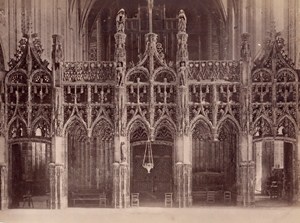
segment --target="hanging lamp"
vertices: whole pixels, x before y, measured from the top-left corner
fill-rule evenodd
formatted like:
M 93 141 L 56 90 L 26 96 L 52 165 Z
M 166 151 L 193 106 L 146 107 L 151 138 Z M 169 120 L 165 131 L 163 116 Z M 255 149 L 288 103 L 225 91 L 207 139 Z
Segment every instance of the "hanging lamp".
M 153 156 L 152 151 L 151 141 L 149 139 L 146 143 L 144 156 L 143 161 L 143 162 L 142 166 L 146 169 L 149 174 L 151 170 L 153 168 L 154 168 Z

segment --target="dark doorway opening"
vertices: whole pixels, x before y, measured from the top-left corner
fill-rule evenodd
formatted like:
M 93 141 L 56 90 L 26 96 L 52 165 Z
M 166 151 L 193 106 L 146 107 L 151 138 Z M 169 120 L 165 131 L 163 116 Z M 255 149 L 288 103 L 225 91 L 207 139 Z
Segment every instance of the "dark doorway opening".
M 255 152 L 256 174 L 255 197 L 256 205 L 267 206 L 279 206 L 286 205 L 292 202 L 293 198 L 293 184 L 294 186 L 293 177 L 293 144 L 288 142 L 280 141 L 263 141 L 255 143 Z
M 10 191 L 11 199 L 10 208 L 48 208 L 49 194 L 49 174 L 48 167 L 51 161 L 51 157 L 50 144 L 38 142 L 32 142 L 28 143 L 20 143 L 12 144 L 10 148 L 11 150 L 11 189 Z
M 153 141 L 152 146 L 154 167 L 149 174 L 146 169 L 142 166 L 146 143 L 147 142 L 136 145 L 132 145 L 132 155 L 131 164 L 132 168 L 131 175 L 132 173 L 131 182 L 131 193 L 139 193 L 140 205 L 143 206 L 163 206 L 165 193 L 173 193 L 173 159 L 172 155 L 173 147 L 170 145 L 157 144 Z

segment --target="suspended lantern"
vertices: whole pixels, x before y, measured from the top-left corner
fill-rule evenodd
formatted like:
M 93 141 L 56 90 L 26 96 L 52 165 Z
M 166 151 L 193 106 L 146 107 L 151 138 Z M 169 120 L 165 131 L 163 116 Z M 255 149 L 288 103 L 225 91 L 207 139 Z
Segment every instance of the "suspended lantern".
M 153 168 L 154 168 L 153 156 L 152 152 L 152 148 L 150 140 L 149 139 L 146 143 L 144 156 L 143 161 L 143 162 L 142 166 L 146 169 L 149 174 L 151 170 Z

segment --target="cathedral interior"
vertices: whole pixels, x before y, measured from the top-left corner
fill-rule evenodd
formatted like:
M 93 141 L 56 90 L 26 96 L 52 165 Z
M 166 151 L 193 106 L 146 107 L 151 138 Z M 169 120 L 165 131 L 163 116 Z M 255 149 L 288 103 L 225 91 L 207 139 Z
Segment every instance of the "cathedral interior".
M 255 0 L 57 0 L 0 0 L 0 209 L 15 208 L 36 208 L 59 209 L 70 207 L 95 207 L 126 208 L 140 206 L 188 207 L 206 205 L 226 205 L 251 206 L 266 202 L 270 205 L 280 202 L 286 205 L 293 205 L 299 201 L 300 119 L 300 88 L 299 84 L 300 72 L 300 28 L 297 22 L 300 18 L 300 3 L 296 0 Z

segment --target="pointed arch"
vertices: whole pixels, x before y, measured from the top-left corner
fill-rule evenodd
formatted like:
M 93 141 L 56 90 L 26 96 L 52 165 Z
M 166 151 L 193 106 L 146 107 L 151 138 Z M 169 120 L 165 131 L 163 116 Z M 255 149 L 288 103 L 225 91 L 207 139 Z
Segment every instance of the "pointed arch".
M 167 117 L 163 117 L 163 118 L 159 120 L 156 124 L 154 128 L 154 135 L 155 139 L 170 141 L 173 141 L 175 137 L 176 131 L 176 126 L 173 122 L 172 120 L 171 120 Z
M 238 134 L 241 130 L 240 126 L 239 124 L 235 118 L 230 115 L 226 115 L 218 122 L 217 126 L 218 132 L 217 130 L 218 134 L 220 130 L 224 125 L 228 125 L 227 124 L 232 126 L 237 132 Z
M 96 127 L 101 122 L 105 123 L 105 125 L 109 125 L 112 129 L 113 131 L 113 128 L 114 124 L 112 122 L 108 117 L 102 115 L 98 116 L 92 124 L 90 128 L 92 132 L 93 135 L 93 131 Z
M 68 134 L 70 129 L 72 129 L 72 127 L 76 128 L 76 126 L 82 126 L 85 131 L 87 132 L 87 128 L 85 124 L 81 118 L 77 116 L 73 116 L 65 123 L 63 131 L 64 135 L 67 135 Z
M 8 125 L 8 135 L 10 139 L 26 137 L 28 136 L 27 127 L 27 126 L 24 120 L 19 117 L 14 117 L 16 118 L 12 119 Z
M 51 137 L 50 131 L 51 133 L 51 126 L 49 121 L 42 116 L 42 117 L 39 118 L 35 120 L 32 124 L 33 128 L 32 129 L 32 136 L 39 136 L 49 138 Z M 39 130 L 40 134 L 38 134 L 38 132 Z
M 296 139 L 297 135 L 296 130 L 297 132 L 297 125 L 295 121 L 290 116 L 286 115 L 282 117 L 278 122 L 276 134 L 278 136 L 282 136 L 294 139 Z
M 96 122 L 92 129 L 92 137 L 101 137 L 103 141 L 104 140 L 113 140 L 113 136 L 114 134 L 113 130 L 112 126 L 113 127 L 109 121 L 103 117 L 102 118 L 101 117 L 97 123 Z
M 252 130 L 253 134 L 253 137 L 260 138 L 260 137 L 264 137 L 273 136 L 272 122 L 265 116 L 263 115 L 256 119 L 256 120 L 253 124 Z
M 210 137 L 212 137 L 212 131 L 213 127 L 210 121 L 205 117 L 201 115 L 195 117 L 190 124 L 190 128 L 192 135 L 196 132 L 194 131 L 198 131 L 197 129 L 200 127 L 202 127 L 208 131 L 205 131 L 207 132 L 203 131 L 203 134 L 205 134 Z M 201 132 L 197 132 L 202 134 Z
M 150 128 L 149 124 L 144 121 L 143 120 L 141 117 L 137 117 L 130 123 L 129 123 L 127 132 L 129 141 L 135 141 L 144 140 L 148 140 L 150 136 Z

